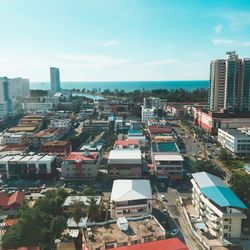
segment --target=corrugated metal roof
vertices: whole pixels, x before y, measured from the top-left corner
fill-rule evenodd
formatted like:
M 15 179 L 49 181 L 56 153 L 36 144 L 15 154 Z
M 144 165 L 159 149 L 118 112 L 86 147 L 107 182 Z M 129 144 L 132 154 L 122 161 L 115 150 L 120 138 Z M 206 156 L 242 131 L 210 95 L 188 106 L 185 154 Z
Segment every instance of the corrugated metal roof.
M 247 208 L 245 205 L 227 185 L 218 177 L 208 173 L 204 172 L 200 172 L 198 173 L 192 174 L 193 177 L 195 181 L 199 187 L 202 194 L 215 203 L 221 207 L 230 207 Z
M 152 199 L 152 192 L 149 180 L 114 180 L 111 195 L 111 201 L 126 201 L 133 200 L 148 199 Z

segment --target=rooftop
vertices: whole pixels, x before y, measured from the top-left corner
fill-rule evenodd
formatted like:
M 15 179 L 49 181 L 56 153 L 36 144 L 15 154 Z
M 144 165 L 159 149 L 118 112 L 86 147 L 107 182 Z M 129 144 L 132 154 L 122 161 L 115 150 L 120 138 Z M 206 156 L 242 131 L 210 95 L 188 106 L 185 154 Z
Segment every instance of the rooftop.
M 200 173 L 196 173 L 192 174 L 193 177 L 200 189 L 202 194 L 215 203 L 221 207 L 230 207 L 243 208 L 247 208 L 245 204 L 240 200 L 232 190 L 228 187 L 226 185 L 220 178 L 211 174 L 204 172 L 198 172 Z
M 157 134 L 161 133 L 164 134 L 168 133 L 166 134 L 171 134 L 173 129 L 171 128 L 173 127 L 167 126 L 148 126 L 148 130 L 149 130 L 151 134 L 157 133 Z
M 179 238 L 171 238 L 169 239 L 161 240 L 150 242 L 149 242 L 138 244 L 128 246 L 120 247 L 116 248 L 116 250 L 188 250 L 187 246 L 181 241 L 180 242 Z
M 124 147 L 128 147 L 130 145 L 139 145 L 139 141 L 134 140 L 130 139 L 126 139 L 128 140 L 117 140 L 115 141 L 115 145 L 120 145 Z
M 109 156 L 109 160 L 125 160 L 129 159 L 136 160 L 141 160 L 141 150 L 137 149 L 132 149 L 134 150 L 129 149 L 125 149 L 123 150 L 111 150 Z
M 114 180 L 113 184 L 110 201 L 122 201 L 135 200 L 148 199 L 152 199 L 152 193 L 151 186 L 149 180 Z
M 152 142 L 152 151 L 155 152 L 177 152 L 179 151 L 175 142 Z
M 156 161 L 184 161 L 183 157 L 179 154 L 164 154 L 162 155 L 155 155 L 154 158 Z
M 63 206 L 63 207 L 72 205 L 75 200 L 83 202 L 84 204 L 88 204 L 88 202 L 91 197 L 87 196 L 68 196 L 65 200 L 62 206 Z M 101 196 L 94 196 L 97 205 L 100 205 L 101 200 Z
M 45 142 L 41 145 L 44 146 L 65 146 L 70 142 L 68 141 L 48 141 L 46 142 Z
M 99 248 L 109 243 L 113 243 L 117 242 L 119 244 L 124 243 L 128 243 L 129 241 L 142 239 L 144 237 L 153 237 L 154 239 L 162 237 L 165 237 L 165 231 L 155 218 L 153 216 L 149 216 L 146 218 L 135 218 L 131 219 L 127 218 L 129 230 L 125 231 L 120 230 L 118 225 L 114 222 L 112 223 L 108 223 L 103 226 L 96 226 L 92 229 L 85 231 L 85 237 L 87 245 L 90 249 L 92 245 L 94 249 Z M 90 231 L 92 236 L 88 236 Z M 146 250 L 145 248 L 142 249 Z
M 9 127 L 8 132 L 16 133 L 14 132 L 33 132 L 38 128 L 35 126 L 17 126 L 15 127 L 10 128 Z
M 65 161 L 87 161 L 97 159 L 98 155 L 99 155 L 98 152 L 72 152 L 66 157 Z
M 34 134 L 33 136 L 36 137 L 50 137 L 55 135 L 61 132 L 63 130 L 60 128 L 53 128 L 49 129 L 46 129 Z
M 237 137 L 237 139 L 243 139 L 250 140 L 250 136 L 249 136 L 246 134 L 236 129 L 220 129 L 235 137 Z
M 129 131 L 128 129 L 128 134 L 135 135 L 143 135 L 143 132 L 140 130 L 136 130 L 130 129 Z

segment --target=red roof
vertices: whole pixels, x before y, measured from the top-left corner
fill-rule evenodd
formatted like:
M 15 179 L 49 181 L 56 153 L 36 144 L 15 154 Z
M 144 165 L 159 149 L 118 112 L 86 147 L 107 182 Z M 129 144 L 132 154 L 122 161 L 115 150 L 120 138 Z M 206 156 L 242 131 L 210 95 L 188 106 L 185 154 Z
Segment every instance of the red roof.
M 9 197 L 7 194 L 1 192 L 0 195 L 0 206 L 4 208 L 8 208 L 15 204 L 16 204 L 21 206 L 23 203 L 25 197 L 25 193 L 20 191 L 18 191 L 16 192 Z
M 115 145 L 120 145 L 124 147 L 128 147 L 130 145 L 139 145 L 139 141 L 134 140 L 130 139 L 126 140 L 117 140 L 115 141 Z
M 17 223 L 17 220 L 15 219 L 6 219 L 4 222 L 4 226 L 7 227 L 13 226 L 13 225 Z
M 153 126 L 148 126 L 148 128 L 151 134 L 158 133 L 171 133 L 172 131 L 172 127 L 168 126 L 160 126 L 157 125 Z
M 86 161 L 96 159 L 98 157 L 98 153 L 96 152 L 87 152 L 89 153 L 83 152 L 71 152 L 66 158 L 65 160 L 68 161 L 66 160 L 73 161 Z
M 188 250 L 187 246 L 181 241 L 177 238 L 173 238 L 169 239 L 150 242 L 139 244 L 132 245 L 121 247 L 116 248 L 116 250 Z

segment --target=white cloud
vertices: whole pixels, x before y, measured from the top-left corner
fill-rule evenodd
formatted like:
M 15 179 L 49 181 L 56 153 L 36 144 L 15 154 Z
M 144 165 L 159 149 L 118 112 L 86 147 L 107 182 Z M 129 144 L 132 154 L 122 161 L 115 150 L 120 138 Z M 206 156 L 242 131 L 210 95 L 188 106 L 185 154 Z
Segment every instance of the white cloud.
M 229 12 L 224 14 L 224 18 L 228 20 L 231 30 L 235 31 L 240 30 L 246 26 L 250 26 L 250 12 L 244 11 L 240 11 L 242 12 Z
M 227 39 L 213 39 L 212 42 L 214 45 L 225 45 L 232 44 L 236 41 L 233 40 Z
M 241 41 L 237 40 L 223 39 L 213 39 L 212 42 L 215 45 L 231 45 L 237 47 L 250 47 L 250 41 Z
M 161 60 L 158 60 L 145 63 L 141 64 L 144 66 L 151 66 L 160 65 L 171 64 L 175 64 L 180 62 L 180 60 L 174 59 L 165 59 Z
M 98 43 L 97 45 L 103 47 L 110 47 L 118 44 L 119 43 L 115 40 L 109 40 L 111 41 L 106 41 Z
M 216 33 L 220 33 L 222 31 L 223 27 L 224 26 L 220 24 L 220 25 L 215 26 L 214 29 Z
M 107 56 L 101 55 L 81 55 L 75 54 L 57 54 L 59 55 L 55 55 L 55 58 L 62 60 L 66 63 L 68 62 L 71 64 L 72 62 L 78 64 L 78 66 L 82 67 L 83 68 L 105 68 L 120 65 L 125 64 L 129 62 L 129 60 L 124 58 L 115 58 Z

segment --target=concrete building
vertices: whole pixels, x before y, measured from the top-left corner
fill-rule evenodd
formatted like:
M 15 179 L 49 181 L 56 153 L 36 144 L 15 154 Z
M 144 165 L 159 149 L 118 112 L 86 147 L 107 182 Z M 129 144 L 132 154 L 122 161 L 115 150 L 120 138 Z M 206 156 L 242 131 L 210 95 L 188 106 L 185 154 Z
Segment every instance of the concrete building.
M 250 90 L 249 84 L 250 78 L 250 59 L 246 58 L 240 59 L 236 53 L 233 51 L 227 53 L 226 59 L 220 59 L 212 61 L 210 65 L 210 76 L 209 99 L 209 109 L 214 112 L 218 112 L 221 108 L 231 111 L 250 111 L 250 104 L 249 100 Z
M 250 127 L 250 113 L 248 112 L 237 112 L 233 113 L 229 112 L 218 113 L 212 112 L 205 112 L 199 109 L 194 114 L 194 120 L 195 124 L 199 126 L 205 130 L 209 133 L 213 134 L 217 134 L 217 132 L 219 128 L 224 129 L 235 128 Z
M 27 136 L 25 132 L 16 133 L 12 133 L 7 132 L 3 133 L 2 138 L 2 143 L 3 145 L 12 144 L 26 144 L 27 140 Z
M 232 153 L 240 155 L 245 155 L 250 153 L 250 134 L 244 133 L 244 131 L 250 131 L 245 128 L 244 130 L 236 129 L 218 129 L 218 142 L 224 147 L 232 152 Z
M 71 152 L 65 159 L 62 163 L 61 167 L 62 171 L 62 177 L 65 179 L 94 179 L 97 177 L 100 165 L 102 158 L 98 152 L 90 152 L 87 151 L 83 152 Z
M 178 180 L 182 180 L 183 172 L 183 164 L 184 160 L 180 153 L 176 143 L 172 142 L 152 142 L 151 147 L 151 157 L 154 168 L 154 173 L 158 179 L 168 179 L 174 181 Z
M 168 110 L 169 115 L 170 115 L 177 118 L 183 117 L 188 114 L 188 110 L 183 106 L 171 105 L 167 105 L 166 109 Z
M 43 143 L 40 148 L 40 152 L 56 155 L 58 159 L 64 160 L 72 150 L 72 146 L 70 141 L 56 141 L 52 140 L 54 141 L 48 141 Z
M 139 249 L 146 249 L 144 243 L 155 242 L 166 239 L 165 238 L 166 233 L 165 230 L 157 220 L 154 216 L 149 215 L 149 216 L 134 218 L 118 218 L 117 221 L 110 221 L 101 225 L 90 225 L 87 229 L 83 231 L 83 235 L 82 250 L 99 250 L 114 249 L 122 247 L 136 246 L 138 244 Z M 161 249 L 172 250 L 172 248 L 165 248 L 165 247 Z M 187 250 L 184 247 L 183 250 Z
M 147 122 L 148 119 L 152 119 L 158 117 L 156 116 L 156 112 L 155 108 L 144 108 L 144 106 L 142 106 L 141 115 L 141 121 L 143 122 Z
M 141 152 L 139 149 L 135 149 L 131 150 L 129 149 L 123 150 L 111 150 L 109 155 L 108 162 L 108 174 L 115 177 L 140 177 L 142 172 L 142 159 Z
M 50 72 L 51 88 L 51 92 L 53 93 L 60 92 L 61 88 L 60 83 L 60 75 L 59 68 L 53 67 L 50 68 Z
M 241 235 L 241 230 L 242 220 L 247 218 L 243 210 L 248 208 L 245 205 L 221 179 L 215 176 L 205 172 L 200 172 L 198 173 L 192 174 L 193 178 L 191 182 L 193 186 L 192 202 L 195 209 L 204 223 L 207 228 L 208 232 L 214 237 L 218 238 L 222 242 L 228 239 L 240 239 Z
M 19 154 L 15 155 L 7 155 L 1 158 L 0 159 L 0 174 L 4 177 L 10 179 L 14 178 L 19 179 L 31 178 L 32 179 L 34 178 L 47 176 L 51 174 L 56 165 L 56 156 L 52 155 L 40 154 Z
M 145 147 L 147 144 L 147 140 L 145 135 L 144 135 L 142 130 L 134 130 L 130 129 L 129 131 L 128 129 L 128 134 L 127 139 L 129 140 L 138 141 L 141 147 Z
M 156 108 L 157 109 L 162 107 L 161 100 L 160 98 L 152 97 L 145 97 L 143 100 L 143 107 L 146 109 Z
M 126 140 L 116 140 L 114 144 L 114 149 L 118 150 L 129 149 L 140 149 L 140 145 L 139 141 L 134 140 L 130 140 L 128 139 Z
M 49 127 L 54 128 L 61 128 L 70 129 L 71 125 L 71 119 L 59 119 L 53 118 L 55 119 L 51 119 Z
M 111 218 L 130 217 L 140 216 L 144 216 L 152 213 L 152 192 L 149 180 L 114 180 L 111 195 L 110 202 L 111 214 Z
M 84 152 L 84 151 L 93 152 L 98 152 L 102 158 L 104 150 L 104 145 L 101 143 L 95 142 L 97 143 L 91 142 L 89 143 L 85 143 L 80 146 L 79 151 Z

